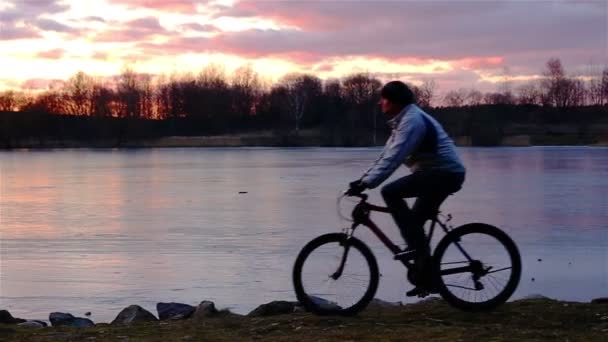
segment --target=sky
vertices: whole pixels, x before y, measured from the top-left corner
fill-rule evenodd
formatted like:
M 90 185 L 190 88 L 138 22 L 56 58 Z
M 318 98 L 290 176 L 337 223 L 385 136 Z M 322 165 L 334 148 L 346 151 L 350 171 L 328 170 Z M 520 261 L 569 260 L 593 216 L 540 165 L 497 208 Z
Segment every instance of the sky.
M 570 74 L 580 76 L 596 74 L 608 61 L 608 1 L 480 0 L 474 1 L 396 0 L 322 1 L 306 0 L 260 1 L 207 0 L 0 0 L 0 89 L 44 90 L 55 80 L 65 80 L 80 70 L 92 76 L 108 77 L 118 74 L 126 67 L 154 75 L 199 71 L 210 63 L 223 65 L 228 72 L 246 64 L 273 82 L 287 73 L 298 72 L 312 73 L 324 79 L 335 78 L 358 72 L 367 72 L 384 80 L 397 79 L 416 84 L 433 79 L 441 92 L 465 87 L 494 92 L 505 79 L 514 85 L 539 78 L 547 59 L 558 56 Z

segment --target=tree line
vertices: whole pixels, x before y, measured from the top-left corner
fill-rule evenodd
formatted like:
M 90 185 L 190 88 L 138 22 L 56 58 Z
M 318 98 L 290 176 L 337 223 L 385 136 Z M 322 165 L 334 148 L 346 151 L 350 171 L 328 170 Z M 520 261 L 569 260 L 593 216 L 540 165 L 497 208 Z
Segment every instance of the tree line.
M 197 74 L 152 75 L 137 73 L 127 67 L 120 75 L 110 79 L 96 78 L 80 71 L 64 82 L 50 86 L 48 90 L 32 96 L 14 91 L 0 92 L 0 107 L 4 136 L 14 136 L 20 132 L 28 136 L 60 134 L 56 132 L 49 132 L 49 122 L 53 122 L 65 132 L 66 125 L 87 125 L 90 137 L 117 135 L 133 138 L 169 135 L 201 135 L 234 134 L 251 131 L 270 130 L 280 135 L 298 135 L 302 129 L 318 128 L 329 144 L 360 144 L 362 136 L 365 144 L 375 144 L 387 134 L 386 122 L 379 113 L 377 104 L 382 81 L 370 74 L 363 73 L 350 75 L 342 79 L 323 80 L 311 74 L 288 74 L 274 84 L 267 82 L 249 66 L 241 67 L 229 75 L 219 65 L 209 65 Z M 460 89 L 438 96 L 435 81 L 429 81 L 412 86 L 419 105 L 437 112 L 447 112 L 445 108 L 468 108 L 490 106 L 540 107 L 552 113 L 580 107 L 596 107 L 598 111 L 608 105 L 608 67 L 593 77 L 584 78 L 568 76 L 560 60 L 553 58 L 547 61 L 541 77 L 513 89 L 506 81 L 499 92 L 483 93 L 474 89 Z

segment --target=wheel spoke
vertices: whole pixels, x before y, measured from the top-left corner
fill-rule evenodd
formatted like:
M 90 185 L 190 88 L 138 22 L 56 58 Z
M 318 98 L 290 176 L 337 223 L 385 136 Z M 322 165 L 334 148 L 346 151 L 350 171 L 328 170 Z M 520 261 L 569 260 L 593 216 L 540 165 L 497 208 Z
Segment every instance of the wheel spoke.
M 479 291 L 474 288 L 468 287 L 458 285 L 450 284 L 444 284 L 448 287 L 451 287 L 463 289 L 469 290 L 477 292 Z
M 506 270 L 512 269 L 512 267 L 505 267 L 500 269 L 494 270 L 492 270 L 486 273 L 489 274 L 494 273 Z

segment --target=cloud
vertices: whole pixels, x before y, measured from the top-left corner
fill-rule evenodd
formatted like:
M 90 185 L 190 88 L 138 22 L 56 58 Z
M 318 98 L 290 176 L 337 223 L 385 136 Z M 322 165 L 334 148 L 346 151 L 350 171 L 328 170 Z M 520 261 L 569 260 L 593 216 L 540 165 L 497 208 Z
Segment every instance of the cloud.
M 36 56 L 40 58 L 51 59 L 60 59 L 64 56 L 65 52 L 65 50 L 61 49 L 52 49 L 54 50 L 50 50 L 37 53 Z
M 99 22 L 104 23 L 107 21 L 103 18 L 98 16 L 89 16 L 81 19 L 84 21 Z
M 183 1 L 177 0 L 172 1 L 162 0 L 108 0 L 112 4 L 125 5 L 130 8 L 135 9 L 140 8 L 151 9 L 166 12 L 192 13 L 196 13 L 198 5 L 208 5 L 212 1 L 202 0 Z
M 157 17 L 143 17 L 130 21 L 125 24 L 129 29 L 138 29 L 142 30 L 161 31 L 165 29 L 161 26 Z
M 35 30 L 30 27 L 17 27 L 12 25 L 7 27 L 2 27 L 0 30 L 0 41 L 6 41 L 24 39 L 32 39 L 39 38 L 40 34 Z
M 102 60 L 107 60 L 109 56 L 109 55 L 107 52 L 103 51 L 94 51 L 96 52 L 92 53 L 90 57 L 93 59 Z
M 55 79 L 35 78 L 25 80 L 21 84 L 21 88 L 27 90 L 45 90 L 51 88 L 56 88 L 61 86 L 66 81 Z
M 170 34 L 159 22 L 158 18 L 154 17 L 142 17 L 120 24 L 120 28 L 103 31 L 95 35 L 93 40 L 97 42 L 131 42 L 138 43 L 147 41 L 157 35 L 166 35 Z
M 317 54 L 319 59 L 335 56 L 376 54 L 389 58 L 412 56 L 427 58 L 455 59 L 475 56 L 480 58 L 503 57 L 523 51 L 534 51 L 539 54 L 556 49 L 586 49 L 597 55 L 605 53 L 606 29 L 606 2 L 602 5 L 595 2 L 538 2 L 502 1 L 482 2 L 478 1 L 382 2 L 333 1 L 329 2 L 295 1 L 276 2 L 254 1 L 243 1 L 217 15 L 225 16 L 269 18 L 283 25 L 296 26 L 292 29 L 272 30 L 251 30 L 220 35 L 214 42 L 217 47 L 233 53 L 259 56 L 295 54 L 304 52 Z
M 44 31 L 52 31 L 64 33 L 73 33 L 78 32 L 78 29 L 65 25 L 54 20 L 48 19 L 38 19 L 31 23 L 40 29 Z
M 216 26 L 209 24 L 189 23 L 185 24 L 180 25 L 180 28 L 187 30 L 189 30 L 201 32 L 219 32 L 219 30 Z
M 70 7 L 69 5 L 65 4 L 60 0 L 11 0 L 7 1 L 3 1 L 9 6 L 0 12 L 0 20 L 5 21 L 13 21 L 38 18 L 43 15 L 50 15 L 60 13 L 67 11 Z
M 0 40 L 10 40 L 38 38 L 40 35 L 33 29 L 40 26 L 49 28 L 54 31 L 69 30 L 72 29 L 57 22 L 46 19 L 38 19 L 42 16 L 55 14 L 64 12 L 69 9 L 69 5 L 64 4 L 58 0 L 15 0 L 11 1 L 5 1 L 6 7 L 0 11 Z

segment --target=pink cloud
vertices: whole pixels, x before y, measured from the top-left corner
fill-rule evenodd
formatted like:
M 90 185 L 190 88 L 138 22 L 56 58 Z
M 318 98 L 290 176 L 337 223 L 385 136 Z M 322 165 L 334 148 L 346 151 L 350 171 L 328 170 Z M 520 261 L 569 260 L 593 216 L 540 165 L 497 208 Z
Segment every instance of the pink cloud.
M 207 24 L 191 23 L 187 23 L 189 24 L 184 24 L 180 26 L 183 29 L 196 31 L 203 32 L 219 32 L 219 28 L 213 25 Z
M 138 43 L 149 39 L 156 35 L 166 35 L 170 32 L 160 25 L 158 18 L 154 17 L 145 17 L 132 20 L 122 24 L 117 28 L 101 32 L 96 35 L 93 40 L 100 42 L 133 42 Z
M 41 52 L 40 52 L 35 55 L 40 58 L 51 59 L 60 59 L 64 56 L 65 52 L 66 51 L 60 48 Z
M 468 57 L 455 62 L 455 65 L 461 67 L 468 69 L 491 69 L 499 67 L 504 66 L 504 57 Z
M 58 87 L 66 81 L 55 79 L 33 78 L 35 79 L 29 79 L 21 83 L 21 88 L 27 90 L 43 90 L 48 89 L 52 87 Z
M 40 34 L 36 31 L 29 27 L 17 27 L 4 25 L 0 30 L 0 41 L 16 40 L 25 39 L 32 39 L 39 38 Z
M 107 60 L 109 55 L 107 52 L 101 51 L 95 51 L 90 57 L 93 59 L 103 60 Z
M 206 4 L 210 2 L 208 1 L 195 0 L 191 1 L 178 1 L 156 0 L 109 0 L 110 3 L 115 4 L 126 5 L 131 8 L 141 8 L 152 9 L 165 12 L 195 13 L 197 5 L 202 4 Z
M 247 56 L 296 55 L 303 52 L 318 55 L 320 59 L 336 56 L 361 55 L 376 55 L 392 59 L 413 56 L 425 59 L 453 60 L 462 59 L 461 67 L 478 68 L 495 68 L 512 57 L 525 51 L 548 59 L 550 51 L 561 49 L 565 55 L 572 55 L 573 51 L 586 50 L 586 55 L 596 60 L 604 56 L 608 34 L 606 30 L 608 3 L 572 1 L 560 2 L 481 2 L 477 1 L 463 2 L 417 1 L 387 2 L 289 1 L 275 2 L 246 0 L 238 2 L 233 8 L 226 8 L 215 16 L 252 17 L 271 19 L 283 24 L 298 26 L 300 30 L 253 30 L 223 34 L 214 40 L 214 46 L 218 49 Z

